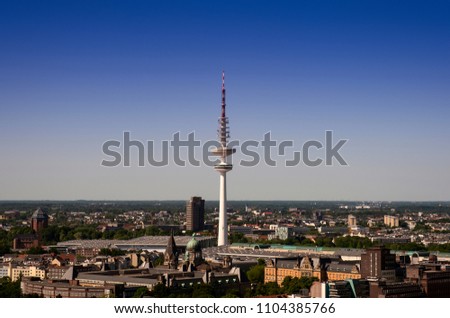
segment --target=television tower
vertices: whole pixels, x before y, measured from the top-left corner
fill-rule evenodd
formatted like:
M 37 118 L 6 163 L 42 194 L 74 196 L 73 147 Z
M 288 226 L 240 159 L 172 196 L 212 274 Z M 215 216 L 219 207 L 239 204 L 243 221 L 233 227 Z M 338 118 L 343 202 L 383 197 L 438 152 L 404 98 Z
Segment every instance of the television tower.
M 234 153 L 236 149 L 228 148 L 227 144 L 229 136 L 228 118 L 226 116 L 225 89 L 224 74 L 222 71 L 222 94 L 221 115 L 218 121 L 219 122 L 218 137 L 220 145 L 218 148 L 214 149 L 212 153 L 220 158 L 220 162 L 213 168 L 220 173 L 220 192 L 219 215 L 218 238 L 218 246 L 228 245 L 228 236 L 227 213 L 226 178 L 226 173 L 232 169 L 232 164 L 229 164 L 228 157 Z

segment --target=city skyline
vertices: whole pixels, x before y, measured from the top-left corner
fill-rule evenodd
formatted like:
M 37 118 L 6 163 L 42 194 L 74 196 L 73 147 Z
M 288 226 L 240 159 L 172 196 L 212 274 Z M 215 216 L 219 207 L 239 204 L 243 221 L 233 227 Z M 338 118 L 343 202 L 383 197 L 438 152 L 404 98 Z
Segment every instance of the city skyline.
M 292 140 L 297 147 L 309 140 L 325 141 L 325 131 L 333 131 L 335 139 L 349 139 L 341 151 L 349 165 L 273 167 L 262 164 L 252 168 L 236 165 L 229 177 L 228 200 L 449 201 L 450 151 L 446 145 L 450 132 L 448 125 L 450 93 L 446 84 L 450 81 L 448 3 L 439 1 L 430 5 L 423 1 L 412 1 L 404 5 L 383 1 L 355 1 L 310 3 L 305 1 L 280 3 L 266 2 L 226 2 L 217 6 L 203 1 L 167 3 L 140 1 L 129 4 L 117 2 L 67 3 L 26 1 L 19 3 L 3 3 L 0 12 L 0 33 L 4 44 L 0 56 L 0 150 L 0 200 L 181 200 L 196 195 L 210 201 L 218 200 L 217 174 L 209 167 L 181 167 L 171 164 L 166 167 L 102 167 L 102 144 L 107 140 L 120 139 L 124 131 L 129 131 L 133 140 L 168 140 L 178 131 L 183 139 L 192 131 L 203 141 L 216 139 L 217 111 L 220 104 L 220 75 L 223 69 L 227 72 L 227 113 L 233 125 L 231 140 L 261 140 L 269 130 L 276 141 Z

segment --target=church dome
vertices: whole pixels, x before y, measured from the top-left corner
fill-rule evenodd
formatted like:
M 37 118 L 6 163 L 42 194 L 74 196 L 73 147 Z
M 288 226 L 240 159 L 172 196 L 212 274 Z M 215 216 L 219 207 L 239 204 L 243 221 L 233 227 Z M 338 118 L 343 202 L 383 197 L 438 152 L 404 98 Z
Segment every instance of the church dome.
M 200 242 L 196 240 L 194 236 L 193 236 L 191 240 L 187 243 L 186 248 L 187 251 L 196 251 L 200 249 Z

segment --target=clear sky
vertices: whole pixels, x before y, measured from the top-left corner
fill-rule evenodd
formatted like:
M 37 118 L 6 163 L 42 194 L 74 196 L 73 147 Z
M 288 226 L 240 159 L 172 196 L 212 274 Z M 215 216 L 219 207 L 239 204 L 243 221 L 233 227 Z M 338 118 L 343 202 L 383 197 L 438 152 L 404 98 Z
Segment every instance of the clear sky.
M 184 138 L 192 131 L 202 141 L 215 139 L 220 106 L 221 71 L 226 71 L 227 105 L 232 139 L 243 141 L 252 139 L 261 140 L 268 130 L 277 141 L 292 140 L 297 151 L 308 140 L 325 141 L 325 131 L 332 130 L 336 139 L 349 139 L 340 152 L 350 166 L 307 166 L 283 167 L 283 158 L 276 157 L 277 168 L 262 164 L 252 168 L 240 167 L 237 161 L 228 176 L 229 199 L 350 200 L 450 200 L 450 3 L 446 1 L 260 1 L 18 1 L 0 1 L 0 200 L 25 199 L 113 199 L 122 200 L 185 199 L 195 194 L 210 200 L 218 200 L 219 176 L 211 167 L 151 167 L 102 167 L 102 144 L 109 139 L 122 140 L 123 131 L 129 131 L 135 140 L 169 140 L 177 130 Z

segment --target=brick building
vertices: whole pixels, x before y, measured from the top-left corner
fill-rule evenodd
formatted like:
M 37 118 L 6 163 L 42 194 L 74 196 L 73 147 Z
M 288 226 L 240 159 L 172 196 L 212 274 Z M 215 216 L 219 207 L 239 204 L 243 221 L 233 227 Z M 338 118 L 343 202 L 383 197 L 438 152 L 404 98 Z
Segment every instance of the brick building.
M 43 212 L 41 208 L 38 208 L 32 215 L 31 220 L 31 224 L 32 228 L 36 233 L 40 233 L 44 228 L 48 227 L 48 215 L 44 212 Z
M 381 246 L 367 249 L 366 252 L 361 255 L 361 278 L 380 279 L 385 279 L 391 281 L 395 281 L 396 274 L 396 270 L 398 267 L 395 254 L 391 254 L 390 250 Z

